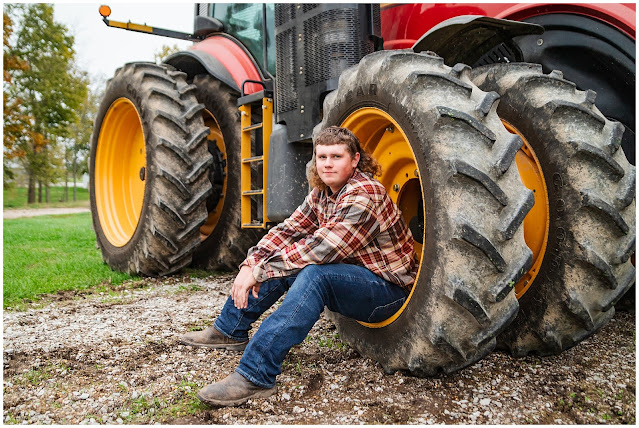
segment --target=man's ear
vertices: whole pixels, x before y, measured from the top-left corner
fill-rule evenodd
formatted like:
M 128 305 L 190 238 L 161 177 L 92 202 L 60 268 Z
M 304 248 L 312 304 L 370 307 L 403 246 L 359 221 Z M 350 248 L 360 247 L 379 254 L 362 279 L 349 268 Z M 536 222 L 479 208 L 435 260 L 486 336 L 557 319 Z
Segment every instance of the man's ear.
M 357 151 L 353 157 L 353 161 L 354 167 L 357 167 L 358 164 L 360 159 L 360 153 L 358 152 Z

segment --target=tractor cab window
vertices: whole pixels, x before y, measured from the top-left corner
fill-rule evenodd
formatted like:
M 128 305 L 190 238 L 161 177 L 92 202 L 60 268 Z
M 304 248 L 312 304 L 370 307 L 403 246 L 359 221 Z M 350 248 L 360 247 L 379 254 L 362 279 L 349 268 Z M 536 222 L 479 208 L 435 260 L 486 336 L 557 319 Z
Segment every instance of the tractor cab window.
M 272 74 L 275 74 L 274 14 L 274 4 L 237 3 L 231 4 L 215 3 L 210 6 L 210 14 L 224 23 L 225 32 L 240 40 L 247 48 L 256 60 L 260 64 Z

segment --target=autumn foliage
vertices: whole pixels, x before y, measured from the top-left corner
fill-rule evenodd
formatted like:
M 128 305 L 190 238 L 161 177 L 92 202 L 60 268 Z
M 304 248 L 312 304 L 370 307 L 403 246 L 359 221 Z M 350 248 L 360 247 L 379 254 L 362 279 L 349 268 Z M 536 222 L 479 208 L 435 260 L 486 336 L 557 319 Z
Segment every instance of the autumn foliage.
M 38 201 L 42 202 L 42 189 L 62 178 L 68 142 L 71 138 L 72 126 L 78 122 L 78 110 L 87 97 L 88 78 L 75 68 L 74 40 L 64 25 L 55 22 L 53 18 L 53 8 L 51 4 L 5 4 L 3 15 L 3 126 L 4 166 L 6 171 L 16 164 L 20 165 L 28 176 L 29 202 L 34 203 L 36 184 L 39 190 Z

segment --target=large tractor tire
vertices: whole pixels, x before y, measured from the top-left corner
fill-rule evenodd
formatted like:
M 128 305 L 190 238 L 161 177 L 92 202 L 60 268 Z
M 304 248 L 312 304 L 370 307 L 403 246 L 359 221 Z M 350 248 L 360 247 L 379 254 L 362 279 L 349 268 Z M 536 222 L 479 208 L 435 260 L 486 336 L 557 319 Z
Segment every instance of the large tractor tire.
M 339 125 L 349 128 L 360 138 L 363 147 L 381 163 L 383 171 L 380 179 L 410 224 L 416 244 L 416 255 L 421 261 L 417 278 L 407 302 L 392 318 L 377 324 L 362 323 L 330 312 L 341 336 L 361 354 L 379 362 L 387 373 L 407 369 L 417 376 L 431 376 L 441 372 L 451 372 L 477 361 L 494 349 L 497 335 L 516 317 L 518 306 L 512 287 L 530 266 L 532 255 L 525 243 L 521 223 L 534 201 L 532 193 L 523 186 L 513 158 L 522 143 L 520 138 L 507 132 L 495 112 L 497 94 L 480 91 L 470 80 L 470 68 L 461 64 L 450 68 L 435 54 L 408 51 L 380 51 L 364 57 L 358 65 L 347 70 L 340 76 L 338 88 L 325 98 L 323 121 L 314 129 L 315 134 L 328 126 Z
M 518 356 L 534 353 L 541 355 L 555 354 L 573 346 L 601 328 L 614 315 L 614 305 L 635 282 L 635 269 L 631 260 L 635 246 L 635 167 L 629 164 L 620 146 L 624 127 L 620 123 L 607 120 L 594 105 L 596 93 L 592 91 L 580 91 L 557 71 L 545 75 L 537 64 L 495 64 L 474 69 L 473 80 L 483 90 L 497 92 L 502 96 L 496 111 L 510 130 L 523 138 L 526 152 L 518 154 L 517 162 L 526 186 L 535 188 L 536 204 L 524 223 L 525 236 L 534 252 L 533 268 L 525 277 L 528 283 L 518 292 L 520 310 L 516 320 L 498 338 L 499 346 Z
M 195 86 L 186 84 L 186 74 L 150 63 L 130 63 L 118 70 L 109 82 L 96 119 L 90 155 L 90 199 L 94 228 L 104 260 L 112 269 L 150 276 L 171 274 L 190 264 L 195 250 L 200 244 L 199 228 L 207 218 L 206 201 L 211 191 L 208 171 L 213 160 L 207 149 L 208 128 L 204 126 L 201 113 L 204 108 L 195 98 Z
M 265 230 L 257 229 L 241 229 L 241 181 L 240 118 L 237 106 L 237 94 L 218 80 L 209 75 L 199 75 L 194 78 L 193 82 L 196 87 L 196 98 L 206 107 L 203 114 L 205 124 L 211 131 L 208 140 L 209 151 L 214 159 L 210 172 L 210 180 L 213 185 L 213 192 L 207 201 L 208 217 L 206 222 L 200 229 L 202 243 L 196 251 L 193 262 L 194 266 L 212 270 L 236 270 L 241 262 L 246 258 L 247 250 L 258 242 Z

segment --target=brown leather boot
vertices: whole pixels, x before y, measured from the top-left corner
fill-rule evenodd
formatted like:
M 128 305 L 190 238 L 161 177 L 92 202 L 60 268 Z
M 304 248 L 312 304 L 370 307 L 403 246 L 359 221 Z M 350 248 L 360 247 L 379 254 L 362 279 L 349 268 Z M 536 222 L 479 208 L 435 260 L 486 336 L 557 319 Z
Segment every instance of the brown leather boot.
M 202 388 L 198 393 L 197 396 L 201 401 L 207 404 L 218 407 L 231 406 L 238 406 L 245 403 L 250 399 L 259 398 L 265 398 L 274 394 L 277 390 L 277 386 L 270 388 L 262 388 L 255 385 L 237 372 L 233 373 L 220 381 Z
M 243 351 L 247 345 L 249 341 L 238 341 L 227 337 L 220 333 L 215 327 L 212 326 L 202 331 L 188 332 L 180 337 L 179 342 L 186 345 L 219 349 L 224 349 L 236 351 Z

